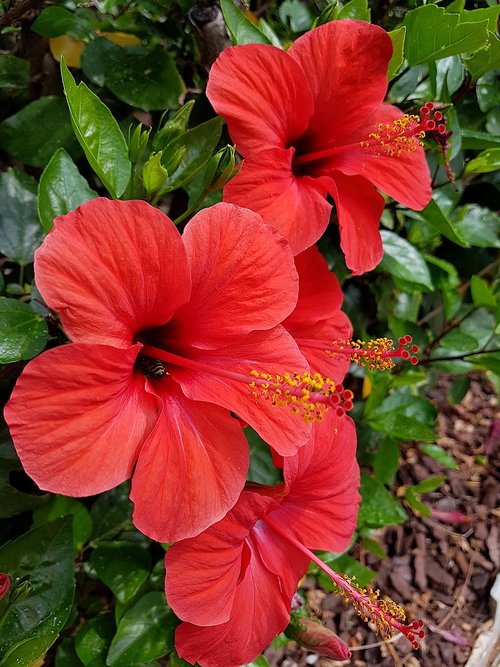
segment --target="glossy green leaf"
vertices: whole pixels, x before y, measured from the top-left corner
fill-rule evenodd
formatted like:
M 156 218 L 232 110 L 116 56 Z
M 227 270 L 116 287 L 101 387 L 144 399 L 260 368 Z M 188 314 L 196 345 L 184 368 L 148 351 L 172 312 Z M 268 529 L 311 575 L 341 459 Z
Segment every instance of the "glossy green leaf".
M 132 525 L 131 519 L 132 515 L 132 504 L 129 499 L 130 485 L 129 481 L 124 483 L 99 496 L 92 506 L 91 510 L 91 514 L 93 526 L 92 535 L 92 540 L 96 540 L 111 539 L 124 530 L 130 528 Z
M 137 544 L 123 541 L 124 542 L 101 542 L 92 553 L 90 562 L 99 577 L 113 592 L 121 603 L 125 603 L 136 594 L 148 577 L 151 567 L 151 557 L 149 553 Z
M 79 551 L 88 540 L 91 534 L 92 526 L 92 521 L 88 510 L 82 502 L 74 498 L 62 496 L 51 495 L 44 504 L 40 506 L 33 512 L 33 525 L 37 526 L 57 518 L 71 515 L 73 518 L 73 542 L 76 550 Z
M 13 585 L 23 577 L 27 577 L 31 588 L 27 597 L 21 597 L 11 605 L 0 627 L 0 654 L 4 654 L 9 650 L 22 650 L 22 644 L 28 640 L 34 642 L 31 652 L 31 662 L 43 655 L 62 629 L 71 610 L 74 592 L 73 552 L 71 519 L 65 518 L 47 523 L 0 547 L 0 561 L 3 571 L 9 574 Z M 32 663 L 19 661 L 5 664 L 27 665 Z
M 383 439 L 378 446 L 374 456 L 373 467 L 375 479 L 384 484 L 391 484 L 397 472 L 400 451 L 398 443 L 393 439 L 389 437 Z
M 500 136 L 493 136 L 487 132 L 483 132 L 464 129 L 461 131 L 462 147 L 465 151 L 466 149 L 479 150 L 489 148 L 500 147 Z
M 173 648 L 175 626 L 179 623 L 167 605 L 164 592 L 150 592 L 145 595 L 128 610 L 119 621 L 118 628 L 110 647 L 106 663 L 110 667 L 127 667 L 159 658 L 163 656 Z
M 62 60 L 61 70 L 64 89 L 69 107 L 71 120 L 75 134 L 91 166 L 113 198 L 120 197 L 124 192 L 131 177 L 131 163 L 128 156 L 128 147 L 125 139 L 116 121 L 109 110 L 89 88 L 82 82 L 76 86 L 75 80 Z
M 479 307 L 494 308 L 497 306 L 497 300 L 492 290 L 486 281 L 477 276 L 472 276 L 470 284 L 471 292 L 474 305 Z
M 360 492 L 362 499 L 358 516 L 358 528 L 365 526 L 372 528 L 378 528 L 388 525 L 403 523 L 406 519 L 406 513 L 393 495 L 382 484 L 365 473 L 361 473 L 361 485 Z
M 322 558 L 332 569 L 342 575 L 350 578 L 354 577 L 357 583 L 361 587 L 365 587 L 373 580 L 377 573 L 373 570 L 364 565 L 358 560 L 347 554 L 343 554 L 339 556 L 335 555 L 331 558 L 326 553 Z M 325 573 L 320 570 L 318 573 L 318 580 L 322 588 L 329 590 L 335 590 L 334 585 L 330 577 Z
M 15 643 L 10 650 L 7 651 L 0 663 L 0 667 L 31 667 L 38 662 L 41 656 L 44 656 L 47 651 L 57 638 L 57 633 L 47 634 L 47 635 L 32 637 Z
M 157 45 L 152 48 L 137 46 L 121 47 L 104 38 L 98 38 L 89 43 L 82 56 L 82 70 L 89 79 L 98 85 L 107 87 L 123 102 L 147 111 L 160 109 L 175 108 L 179 106 L 179 99 L 185 88 L 184 84 L 173 59 L 162 45 Z
M 60 149 L 54 155 L 41 175 L 38 190 L 38 212 L 44 233 L 48 233 L 52 227 L 54 218 L 72 211 L 80 205 L 98 196 L 89 186 L 86 179 L 82 177 L 73 161 L 64 149 Z
M 444 8 L 429 4 L 408 12 L 405 17 L 403 24 L 407 29 L 405 51 L 407 61 L 410 66 L 417 65 L 453 55 L 476 51 L 485 45 L 488 39 L 488 19 L 479 22 L 462 20 L 460 15 L 446 12 Z
M 272 486 L 282 482 L 282 477 L 279 469 L 274 466 L 269 446 L 264 441 L 251 427 L 246 427 L 244 432 L 250 447 L 250 467 L 248 473 L 248 479 L 256 483 Z
M 417 217 L 420 217 L 426 221 L 442 234 L 455 243 L 462 246 L 466 246 L 468 245 L 459 231 L 455 227 L 445 214 L 437 202 L 432 198 L 428 205 L 421 211 L 416 214 Z
M 500 148 L 490 148 L 483 151 L 477 156 L 467 163 L 465 169 L 465 173 L 486 173 L 496 171 L 500 169 Z
M 430 457 L 436 460 L 444 466 L 448 468 L 456 471 L 459 467 L 454 458 L 444 449 L 438 445 L 434 444 L 424 444 L 419 444 L 419 449 L 425 454 Z M 464 376 L 467 380 L 469 379 Z M 468 381 L 467 386 L 468 388 Z
M 414 396 L 403 390 L 398 390 L 384 400 L 375 413 L 368 421 L 371 427 L 403 442 L 418 440 L 429 442 L 435 440 L 435 431 L 436 409 L 430 402 L 418 396 Z
M 244 15 L 232 0 L 221 0 L 220 3 L 226 25 L 231 36 L 232 40 L 235 45 L 251 43 L 255 43 L 270 44 L 269 39 L 252 23 Z
M 197 173 L 210 158 L 218 143 L 222 130 L 223 121 L 219 116 L 195 127 L 169 143 L 163 152 L 163 165 L 167 162 L 170 156 L 175 155 L 181 148 L 185 148 L 184 156 L 176 170 L 170 176 L 166 192 L 182 187 L 186 183 Z
M 486 208 L 481 207 L 476 204 L 468 204 L 455 210 L 453 216 L 453 224 L 468 244 L 478 247 L 500 247 L 500 239 L 499 235 L 500 227 L 500 216 L 496 213 Z
M 312 17 L 307 5 L 298 0 L 285 0 L 279 4 L 278 13 L 280 19 L 293 33 L 300 33 L 306 31 L 311 28 L 312 22 Z M 355 2 L 359 2 L 361 0 L 354 0 Z
M 500 67 L 500 38 L 492 32 L 488 32 L 489 42 L 488 47 L 477 51 L 469 57 L 462 59 L 464 63 L 474 80 L 476 80 L 488 73 L 497 69 Z
M 0 297 L 0 363 L 12 363 L 16 361 L 31 359 L 42 351 L 46 345 L 48 334 L 46 322 L 25 303 L 14 299 Z
M 368 0 L 350 0 L 346 3 L 345 3 L 339 14 L 339 19 L 355 19 L 370 22 L 371 15 L 371 11 L 368 5 Z
M 30 103 L 17 113 L 0 123 L 0 146 L 18 160 L 30 166 L 37 167 L 44 167 L 57 149 L 63 147 L 70 151 L 74 151 L 77 146 L 73 132 L 66 104 L 62 97 L 44 97 Z
M 54 667 L 84 667 L 83 664 L 78 657 L 75 650 L 74 641 L 74 637 L 65 637 L 58 645 L 56 653 Z
M 29 61 L 10 55 L 0 55 L 0 88 L 7 88 L 21 90 L 28 88 L 29 84 Z
M 423 257 L 413 245 L 393 232 L 382 230 L 381 233 L 384 249 L 384 257 L 379 265 L 379 269 L 386 271 L 392 275 L 420 288 L 426 290 L 432 290 L 433 287 L 428 267 Z
M 37 185 L 34 179 L 15 168 L 0 174 L 0 252 L 9 258 L 21 264 L 26 264 L 33 261 L 33 253 L 40 243 L 42 236 L 42 230 L 38 220 L 37 207 Z
M 465 22 L 474 22 L 478 23 L 487 20 L 488 22 L 488 30 L 492 33 L 496 31 L 499 17 L 500 17 L 500 5 L 497 3 L 489 7 L 483 7 L 470 10 L 466 10 L 461 13 L 461 19 Z
M 62 35 L 69 34 L 77 38 L 84 38 L 89 35 L 95 22 L 92 12 L 85 8 L 77 8 L 76 11 L 71 11 L 60 6 L 51 6 L 43 10 L 31 26 L 32 31 L 44 37 L 51 38 Z
M 389 62 L 387 75 L 389 80 L 393 79 L 399 70 L 404 61 L 404 47 L 405 43 L 406 27 L 404 26 L 389 32 L 388 34 L 392 41 L 393 51 L 391 58 Z
M 80 661 L 87 667 L 103 667 L 106 663 L 106 656 L 116 628 L 112 612 L 99 615 L 84 623 L 78 630 L 75 636 L 75 651 Z

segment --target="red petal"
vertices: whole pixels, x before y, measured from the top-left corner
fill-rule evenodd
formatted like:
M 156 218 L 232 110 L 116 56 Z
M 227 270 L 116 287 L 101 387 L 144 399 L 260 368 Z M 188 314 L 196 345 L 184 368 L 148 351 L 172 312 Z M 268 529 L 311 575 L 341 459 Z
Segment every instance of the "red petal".
M 293 149 L 285 150 L 277 148 L 261 151 L 244 160 L 242 170 L 224 187 L 224 200 L 252 209 L 259 213 L 265 221 L 277 228 L 288 240 L 294 254 L 301 253 L 321 237 L 329 222 L 331 206 L 326 200 L 328 186 L 322 178 L 311 178 L 307 176 L 295 177 L 292 168 Z
M 157 401 L 144 390 L 144 377 L 133 371 L 134 362 L 141 346 L 136 345 L 125 350 L 99 345 L 69 344 L 48 351 L 27 364 L 4 411 L 17 451 L 26 471 L 42 489 L 70 496 L 84 496 L 106 491 L 130 477 L 140 448 L 156 422 Z
M 361 21 L 344 20 L 330 22 L 303 35 L 289 49 L 288 53 L 300 66 L 307 77 L 314 101 L 314 113 L 303 141 L 307 145 L 301 146 L 301 152 L 319 150 L 333 144 L 342 145 L 344 138 L 365 122 L 366 117 L 383 101 L 387 87 L 387 67 L 392 54 L 391 40 L 385 31 L 377 26 Z
M 253 398 L 249 384 L 244 381 L 202 372 L 172 367 L 170 371 L 172 375 L 180 384 L 185 395 L 194 400 L 208 401 L 225 407 L 235 412 L 255 429 L 261 437 L 281 454 L 288 456 L 294 454 L 301 445 L 309 438 L 310 428 L 299 415 L 293 415 L 288 406 L 274 407 L 269 400 Z M 253 378 L 249 375 L 252 370 L 282 375 L 286 372 L 303 372 L 307 370 L 307 366 L 291 336 L 280 326 L 271 331 L 250 333 L 239 342 L 218 350 L 208 351 L 189 349 L 189 356 L 215 368 L 242 374 L 251 382 Z
M 305 129 L 313 108 L 307 80 L 300 68 L 283 50 L 265 45 L 252 44 L 225 49 L 212 66 L 206 93 L 217 113 L 227 120 L 230 136 L 243 156 L 267 147 L 288 147 Z
M 270 518 L 286 527 L 309 549 L 318 549 L 340 552 L 347 548 L 355 528 L 360 497 L 358 493 L 359 483 L 359 469 L 356 459 L 356 432 L 352 420 L 347 417 L 338 418 L 331 412 L 327 412 L 323 422 L 314 425 L 311 441 L 299 451 L 296 456 L 285 459 L 284 473 L 286 482 L 290 485 L 290 491 L 278 510 L 271 511 Z
M 431 177 L 424 149 L 420 147 L 413 152 L 402 151 L 399 156 L 377 155 L 369 149 L 362 149 L 359 142 L 367 137 L 369 133 L 374 131 L 378 123 L 391 123 L 395 120 L 401 118 L 403 114 L 400 110 L 390 104 L 381 104 L 351 140 L 358 147 L 350 153 L 341 153 L 335 161 L 335 167 L 348 175 L 359 175 L 364 177 L 383 192 L 391 197 L 404 206 L 417 210 L 423 209 L 429 202 L 432 196 Z
M 223 517 L 236 502 L 244 484 L 249 462 L 248 445 L 238 421 L 230 416 L 227 411 L 216 406 L 186 399 L 172 379 L 165 378 L 154 383 L 154 392 L 163 400 L 163 408 L 156 427 L 140 453 L 132 483 L 131 498 L 135 504 L 133 519 L 139 530 L 157 541 L 173 541 L 192 537 Z
M 296 307 L 292 313 L 282 324 L 289 330 L 294 326 L 309 325 L 336 315 L 340 309 L 343 298 L 341 287 L 334 273 L 329 270 L 327 262 L 315 245 L 295 257 L 295 263 L 299 279 L 299 295 Z
M 54 227 L 35 254 L 35 270 L 37 285 L 48 306 L 59 313 L 64 328 L 69 337 L 76 342 L 98 343 L 127 347 L 139 331 L 162 324 L 168 320 L 176 309 L 189 299 L 190 281 L 184 248 L 178 230 L 164 214 L 143 201 L 115 201 L 99 198 L 84 204 L 74 211 L 56 219 Z
M 190 301 L 176 313 L 174 322 L 176 339 L 182 341 L 184 345 L 192 345 L 203 348 L 221 347 L 241 338 L 251 331 L 270 329 L 280 323 L 295 307 L 298 291 L 298 279 L 291 251 L 285 239 L 273 228 L 263 223 L 262 218 L 254 212 L 228 204 L 219 204 L 198 213 L 186 227 L 183 237 L 191 269 L 192 289 Z
M 333 172 L 331 182 L 331 194 L 335 200 L 341 239 L 341 247 L 344 252 L 347 266 L 352 270 L 353 275 L 358 275 L 371 270 L 380 262 L 383 256 L 383 249 L 379 229 L 379 223 L 385 204 L 384 199 L 370 184 L 365 178 L 353 176 L 346 176 L 340 172 Z
M 166 574 L 165 589 L 168 603 L 179 618 L 199 625 L 208 626 L 217 625 L 229 620 L 238 582 L 248 563 L 248 548 L 244 543 L 255 522 L 263 516 L 274 502 L 270 497 L 253 493 L 243 492 L 236 506 L 220 521 L 196 537 L 178 542 L 170 547 L 165 558 Z

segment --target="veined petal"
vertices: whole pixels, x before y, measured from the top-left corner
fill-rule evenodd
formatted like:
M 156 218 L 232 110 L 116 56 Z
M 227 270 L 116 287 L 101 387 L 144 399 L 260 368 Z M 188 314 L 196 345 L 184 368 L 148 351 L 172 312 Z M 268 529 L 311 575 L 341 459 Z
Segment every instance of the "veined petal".
M 226 119 L 231 137 L 239 152 L 245 156 L 267 147 L 285 148 L 296 140 L 305 129 L 313 109 L 307 78 L 285 51 L 269 45 L 248 44 L 225 49 L 211 68 L 206 94 L 217 112 Z
M 247 567 L 249 554 L 245 541 L 255 522 L 262 517 L 275 502 L 271 497 L 243 491 L 236 506 L 221 520 L 194 538 L 177 542 L 169 548 L 165 559 L 166 573 L 165 589 L 168 603 L 180 619 L 203 626 L 218 625 L 229 620 L 238 582 Z
M 132 370 L 141 345 L 123 349 L 99 345 L 67 344 L 45 352 L 27 365 L 17 383 L 4 412 L 18 454 L 26 471 L 42 489 L 70 496 L 86 496 L 106 491 L 129 478 L 141 447 L 156 422 L 158 401 L 144 390 L 145 377 Z
M 261 151 L 244 160 L 243 166 L 237 175 L 224 187 L 224 200 L 252 209 L 261 215 L 265 221 L 277 228 L 288 240 L 294 254 L 301 253 L 319 239 L 329 223 L 331 206 L 326 200 L 328 187 L 323 178 L 312 178 L 308 176 L 296 176 L 293 171 L 292 162 L 294 151 L 293 147 L 287 150 L 275 148 Z
M 381 260 L 383 256 L 383 248 L 379 228 L 379 223 L 385 204 L 384 199 L 366 179 L 358 176 L 345 176 L 341 171 L 331 172 L 331 193 L 335 201 L 341 240 L 341 247 L 344 253 L 347 265 L 352 271 L 353 275 L 358 275 L 373 269 Z
M 74 211 L 56 219 L 54 227 L 35 254 L 35 272 L 37 285 L 48 306 L 58 312 L 65 331 L 74 342 L 109 344 L 118 347 L 129 347 L 138 331 L 159 325 L 169 320 L 175 310 L 189 299 L 190 279 L 185 252 L 179 233 L 173 224 L 163 213 L 142 201 L 113 201 L 99 197 L 84 204 Z
M 273 406 L 271 401 L 253 397 L 249 385 L 239 381 L 216 375 L 172 366 L 170 370 L 173 378 L 180 384 L 185 395 L 194 400 L 207 401 L 224 407 L 235 412 L 255 429 L 263 439 L 283 455 L 292 455 L 309 437 L 311 427 L 306 424 L 300 415 L 294 415 L 288 406 Z M 188 356 L 213 367 L 239 373 L 253 379 L 249 374 L 252 370 L 282 375 L 286 372 L 305 372 L 308 368 L 292 337 L 280 326 L 268 332 L 252 332 L 239 342 L 221 349 L 208 351 L 190 348 Z
M 199 212 L 187 225 L 182 238 L 186 249 L 192 277 L 192 289 L 190 301 L 176 313 L 173 323 L 175 330 L 175 339 L 182 341 L 183 345 L 192 345 L 202 348 L 222 347 L 240 339 L 251 331 L 271 329 L 287 317 L 296 305 L 298 292 L 298 278 L 290 248 L 287 242 L 275 229 L 264 223 L 260 215 L 234 205 L 222 203 Z
M 399 155 L 390 156 L 383 153 L 379 154 L 370 148 L 362 148 L 360 142 L 368 137 L 368 133 L 376 131 L 377 124 L 382 123 L 391 125 L 393 121 L 401 118 L 403 114 L 400 110 L 390 104 L 381 104 L 374 112 L 352 139 L 356 147 L 352 151 L 339 154 L 335 160 L 335 167 L 347 175 L 359 175 L 365 178 L 382 191 L 404 206 L 416 210 L 421 210 L 429 203 L 432 193 L 430 172 L 423 147 L 419 147 L 413 152 L 402 150 Z
M 347 20 L 333 21 L 318 27 L 297 39 L 287 52 L 300 66 L 303 72 L 307 75 L 314 102 L 314 112 L 305 135 L 302 140 L 301 152 L 320 150 L 332 145 L 342 145 L 343 139 L 364 123 L 366 118 L 384 99 L 387 87 L 387 67 L 392 54 L 392 46 L 390 38 L 382 28 L 363 21 Z
M 280 507 L 270 513 L 270 517 L 279 524 L 287 527 L 307 548 L 341 552 L 347 547 L 355 529 L 360 497 L 358 492 L 359 484 L 359 469 L 356 459 L 356 432 L 352 420 L 346 416 L 339 418 L 332 413 L 327 413 L 322 423 L 314 424 L 311 441 L 294 456 L 285 459 L 284 468 L 285 481 L 289 484 L 290 490 Z
M 167 377 L 153 383 L 152 391 L 164 402 L 156 427 L 141 450 L 132 481 L 131 498 L 135 505 L 133 519 L 139 530 L 155 540 L 168 542 L 189 538 L 199 533 L 223 517 L 236 502 L 244 485 L 249 463 L 249 450 L 247 442 L 238 421 L 230 416 L 227 410 L 211 404 L 191 401 L 185 397 L 172 379 Z
M 295 263 L 299 279 L 299 294 L 297 304 L 293 312 L 282 324 L 290 331 L 293 327 L 305 325 L 312 325 L 335 315 L 339 312 L 343 298 L 342 290 L 335 274 L 329 270 L 327 262 L 316 246 L 312 247 L 296 256 Z

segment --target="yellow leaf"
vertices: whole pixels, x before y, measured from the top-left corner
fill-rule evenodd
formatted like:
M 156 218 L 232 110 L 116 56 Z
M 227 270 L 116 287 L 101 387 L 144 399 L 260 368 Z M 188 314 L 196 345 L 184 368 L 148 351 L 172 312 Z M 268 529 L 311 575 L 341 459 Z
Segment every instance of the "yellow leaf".
M 366 376 L 365 376 L 363 381 L 362 392 L 362 398 L 365 399 L 371 394 L 372 390 L 372 383 L 370 379 Z
M 49 39 L 49 48 L 55 60 L 60 61 L 63 56 L 67 66 L 75 68 L 79 68 L 80 66 L 81 56 L 87 45 L 82 41 L 75 39 L 69 35 L 64 35 Z
M 117 31 L 115 32 L 99 32 L 98 30 L 98 34 L 114 44 L 121 46 L 130 46 L 141 45 L 141 40 L 135 35 Z

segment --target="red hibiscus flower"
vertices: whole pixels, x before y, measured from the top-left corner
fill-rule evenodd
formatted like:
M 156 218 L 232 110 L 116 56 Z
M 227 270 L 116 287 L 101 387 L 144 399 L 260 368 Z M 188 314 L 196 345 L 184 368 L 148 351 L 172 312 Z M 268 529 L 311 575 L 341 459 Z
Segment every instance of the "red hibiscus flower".
M 409 208 L 422 209 L 431 198 L 430 175 L 420 140 L 428 124 L 428 116 L 421 122 L 416 116 L 405 116 L 396 108 L 383 102 L 387 88 L 387 68 L 392 52 L 391 40 L 382 28 L 361 21 L 341 20 L 323 25 L 302 36 L 285 52 L 273 46 L 253 44 L 226 49 L 212 67 L 206 92 L 216 111 L 226 119 L 231 137 L 245 159 L 241 171 L 225 188 L 224 199 L 256 210 L 287 237 L 295 255 L 307 248 L 321 236 L 329 221 L 331 206 L 325 198 L 328 193 L 335 201 L 341 241 L 347 264 L 356 275 L 376 267 L 384 254 L 378 227 L 385 201 L 375 187 Z
M 289 244 L 256 214 L 229 204 L 221 204 L 196 214 L 181 236 L 167 216 L 144 202 L 96 199 L 55 221 L 54 227 L 35 255 L 35 271 L 38 288 L 49 307 L 58 313 L 63 328 L 72 342 L 47 351 L 27 364 L 4 411 L 18 453 L 27 472 L 43 489 L 72 496 L 90 495 L 110 489 L 133 475 L 131 497 L 135 504 L 134 521 L 138 528 L 155 540 L 170 541 L 195 535 L 222 517 L 234 505 L 244 485 L 249 459 L 248 447 L 238 421 L 230 413 L 230 409 L 254 427 L 281 455 L 292 455 L 309 437 L 311 428 L 300 416 L 262 399 L 264 381 L 254 377 L 268 368 L 279 375 L 290 369 L 304 374 L 308 367 L 291 336 L 279 323 L 289 315 L 297 301 L 298 280 Z
M 356 438 L 354 426 L 349 417 L 338 418 L 330 411 L 322 423 L 314 425 L 311 441 L 294 456 L 284 460 L 284 484 L 278 487 L 262 487 L 248 484 L 238 502 L 225 518 L 195 538 L 176 543 L 168 551 L 166 557 L 166 596 L 173 610 L 184 622 L 176 630 L 176 647 L 181 657 L 192 663 L 198 662 L 204 667 L 223 667 L 248 663 L 289 624 L 291 602 L 299 580 L 307 570 L 310 557 L 292 543 L 297 540 L 311 549 L 325 549 L 337 552 L 344 550 L 351 538 L 355 528 L 359 499 L 359 471 L 355 457 Z M 275 523 L 283 527 L 285 536 L 274 529 Z

